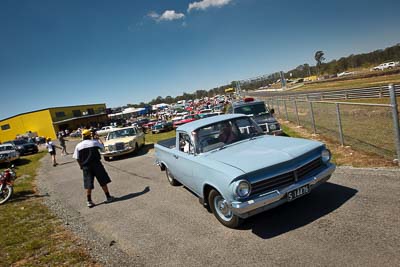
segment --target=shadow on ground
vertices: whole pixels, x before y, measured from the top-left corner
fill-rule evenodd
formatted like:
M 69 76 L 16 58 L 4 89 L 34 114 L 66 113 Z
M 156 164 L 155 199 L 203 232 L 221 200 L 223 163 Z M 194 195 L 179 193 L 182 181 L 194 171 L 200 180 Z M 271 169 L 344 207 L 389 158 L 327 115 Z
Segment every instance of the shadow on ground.
M 49 197 L 49 195 L 47 194 L 41 195 L 37 194 L 32 190 L 24 190 L 22 191 L 14 192 L 10 199 L 9 198 L 9 202 L 17 202 L 24 201 L 29 199 L 38 198 Z
M 114 196 L 114 201 L 111 203 L 118 202 L 128 200 L 138 197 L 148 192 L 150 192 L 150 188 L 151 187 L 147 186 L 143 189 L 143 191 L 138 192 L 134 193 L 130 193 L 126 195 L 118 197 Z M 103 204 L 107 204 L 104 202 L 100 203 L 95 205 L 98 206 Z M 111 204 L 110 202 L 109 204 Z
M 287 203 L 274 209 L 265 212 L 257 215 L 246 220 L 245 224 L 240 228 L 246 230 L 251 229 L 253 233 L 262 238 L 267 239 L 275 237 L 308 224 L 336 210 L 354 196 L 358 191 L 352 188 L 330 183 L 325 183 L 314 190 L 309 194 L 293 202 Z
M 56 164 L 58 165 L 65 165 L 73 163 L 77 163 L 77 161 L 75 160 L 71 160 L 73 161 L 69 161 L 58 163 Z
M 20 166 L 21 166 L 29 164 L 31 161 L 30 159 L 24 158 L 19 158 L 19 159 L 12 162 L 6 162 L 0 163 L 0 169 L 3 169 L 11 167 L 13 164 L 17 169 L 19 165 Z

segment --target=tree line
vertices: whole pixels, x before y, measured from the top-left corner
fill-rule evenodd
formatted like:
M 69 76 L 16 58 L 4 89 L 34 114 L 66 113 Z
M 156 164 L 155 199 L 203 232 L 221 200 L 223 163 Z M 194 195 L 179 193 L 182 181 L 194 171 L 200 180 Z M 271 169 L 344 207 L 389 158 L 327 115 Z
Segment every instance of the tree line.
M 295 68 L 284 73 L 285 78 L 302 78 L 315 75 L 334 75 L 338 73 L 353 69 L 362 68 L 369 68 L 388 61 L 400 61 L 400 44 L 395 45 L 384 49 L 380 49 L 372 52 L 354 55 L 354 53 L 346 57 L 342 57 L 337 60 L 335 59 L 329 62 L 322 62 L 325 60 L 323 51 L 316 51 L 314 58 L 316 61 L 316 66 L 311 66 L 306 63 L 300 65 Z M 159 96 L 147 103 L 142 102 L 139 104 L 128 104 L 128 107 L 144 107 L 147 105 L 153 105 L 163 103 L 171 104 L 181 100 L 199 99 L 205 97 L 211 97 L 217 95 L 225 94 L 225 89 L 237 86 L 237 81 L 232 81 L 231 84 L 221 86 L 207 90 L 198 90 L 192 93 L 188 93 L 184 92 L 182 95 L 174 97 L 170 96 L 163 97 Z M 278 72 L 262 76 L 244 81 L 240 81 L 240 85 L 247 90 L 254 90 L 271 84 L 277 81 L 282 75 Z

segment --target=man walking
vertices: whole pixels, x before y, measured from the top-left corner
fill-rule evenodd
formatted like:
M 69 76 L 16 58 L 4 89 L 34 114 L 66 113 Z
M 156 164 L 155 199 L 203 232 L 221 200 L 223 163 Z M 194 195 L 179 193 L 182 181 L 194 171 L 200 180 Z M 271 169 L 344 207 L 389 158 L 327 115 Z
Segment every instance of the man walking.
M 64 143 L 68 140 L 64 139 L 63 133 L 62 135 L 61 131 L 58 136 L 59 143 L 62 148 L 62 152 L 61 150 L 62 155 L 68 155 L 68 152 L 66 150 L 66 143 Z
M 94 207 L 95 205 L 92 200 L 91 196 L 91 192 L 94 188 L 94 176 L 102 188 L 105 194 L 106 198 L 105 203 L 110 203 L 115 199 L 110 195 L 107 184 L 111 182 L 111 180 L 100 160 L 101 158 L 99 151 L 101 149 L 105 149 L 101 141 L 92 139 L 92 132 L 89 130 L 82 130 L 82 141 L 78 143 L 75 149 L 73 156 L 77 161 L 79 165 L 83 172 L 84 189 L 86 189 L 87 201 L 87 206 L 90 208 Z
M 52 159 L 53 167 L 57 166 L 59 164 L 56 161 L 56 148 L 61 148 L 57 146 L 51 141 L 51 138 L 46 138 L 46 147 L 48 150 L 49 154 L 50 154 Z

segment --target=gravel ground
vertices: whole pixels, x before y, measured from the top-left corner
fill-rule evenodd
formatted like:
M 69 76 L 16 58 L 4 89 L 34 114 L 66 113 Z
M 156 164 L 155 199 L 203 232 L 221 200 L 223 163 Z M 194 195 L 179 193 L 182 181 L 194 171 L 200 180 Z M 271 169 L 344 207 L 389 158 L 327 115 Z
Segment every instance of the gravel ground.
M 85 208 L 80 169 L 71 156 L 59 157 L 60 165 L 54 168 L 50 166 L 50 157 L 44 157 L 38 177 L 38 187 L 41 194 L 49 194 L 45 201 L 52 211 L 64 221 L 66 226 L 80 237 L 95 259 L 106 266 L 237 266 L 246 264 L 251 266 L 280 265 L 312 265 L 335 266 L 341 265 L 386 266 L 400 266 L 400 208 L 400 169 L 357 169 L 344 167 L 338 168 L 329 182 L 315 190 L 310 194 L 291 203 L 252 217 L 238 231 L 224 227 L 198 203 L 198 199 L 183 187 L 172 187 L 168 185 L 164 174 L 155 166 L 152 151 L 145 150 L 140 155 L 103 163 L 113 180 L 110 186 L 111 193 L 118 197 L 116 202 L 105 205 L 101 202 L 104 197 L 99 187 L 95 189 L 93 198 L 98 205 L 91 209 Z
M 89 223 L 82 216 L 80 212 L 68 205 L 68 203 L 58 198 L 50 197 L 47 182 L 45 178 L 48 175 L 50 167 L 50 157 L 44 157 L 41 161 L 41 167 L 38 173 L 36 182 L 39 194 L 49 196 L 49 197 L 44 197 L 44 202 L 55 215 L 63 222 L 66 227 L 79 237 L 84 247 L 95 260 L 105 266 L 144 266 L 134 258 L 130 257 L 118 247 L 114 240 L 107 239 L 97 233 L 91 228 Z M 63 157 L 57 156 L 59 163 L 64 164 L 72 161 L 71 156 Z M 77 141 L 73 142 L 69 142 L 74 145 L 78 142 Z M 69 148 L 69 152 L 73 152 L 71 148 Z M 70 143 L 69 147 L 74 147 Z

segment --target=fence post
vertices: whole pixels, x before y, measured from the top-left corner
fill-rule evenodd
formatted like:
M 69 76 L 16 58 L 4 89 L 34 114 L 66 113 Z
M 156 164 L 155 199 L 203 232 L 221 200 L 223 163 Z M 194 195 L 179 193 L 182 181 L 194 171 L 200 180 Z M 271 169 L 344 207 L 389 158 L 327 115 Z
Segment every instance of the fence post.
M 395 136 L 395 140 L 397 151 L 397 162 L 400 167 L 400 134 L 399 123 L 398 108 L 396 96 L 395 88 L 393 84 L 389 84 L 389 90 L 391 101 L 392 110 L 393 118 L 393 124 Z
M 289 121 L 287 108 L 286 101 L 287 100 L 282 100 L 284 101 L 284 105 L 286 116 L 286 120 Z
M 311 120 L 314 134 L 316 134 L 315 118 L 314 115 L 312 102 L 310 100 L 309 104 L 310 108 Z
M 295 109 L 297 122 L 297 125 L 300 126 L 300 122 L 298 112 L 297 102 L 298 101 L 294 100 Z
M 340 142 L 342 146 L 344 145 L 344 141 L 342 128 L 341 117 L 340 112 L 339 103 L 336 103 L 336 107 L 337 117 L 338 126 Z
M 276 100 L 276 104 L 278 112 L 279 117 L 281 115 L 280 110 L 279 100 L 277 98 Z

